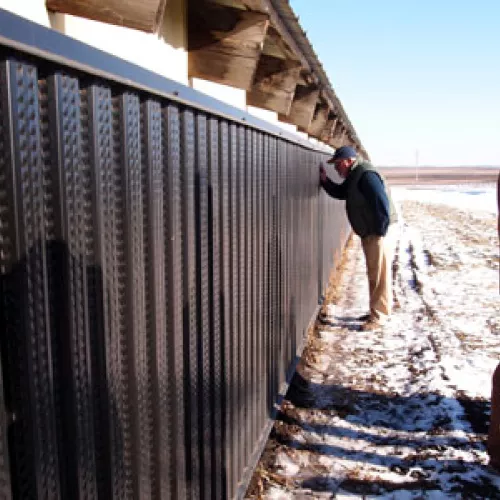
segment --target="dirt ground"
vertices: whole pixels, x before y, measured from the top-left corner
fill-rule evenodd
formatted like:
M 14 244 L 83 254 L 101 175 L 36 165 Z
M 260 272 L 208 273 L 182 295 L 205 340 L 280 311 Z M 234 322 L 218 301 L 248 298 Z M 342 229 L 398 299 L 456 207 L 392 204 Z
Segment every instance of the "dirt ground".
M 380 171 L 392 186 L 401 185 L 409 186 L 420 185 L 432 186 L 441 185 L 491 183 L 495 183 L 499 172 L 498 168 L 486 167 L 433 167 L 425 166 L 423 167 L 381 167 Z
M 495 215 L 431 203 L 401 199 L 399 204 L 403 217 L 393 269 L 396 310 L 389 324 L 378 332 L 362 332 L 357 317 L 367 312 L 368 292 L 363 256 L 358 238 L 354 237 L 348 245 L 340 274 L 328 291 L 324 306 L 312 332 L 246 496 L 255 499 L 358 498 L 429 499 L 500 499 L 500 476 L 489 468 L 485 447 L 490 407 L 491 375 L 500 357 L 500 318 L 498 245 Z

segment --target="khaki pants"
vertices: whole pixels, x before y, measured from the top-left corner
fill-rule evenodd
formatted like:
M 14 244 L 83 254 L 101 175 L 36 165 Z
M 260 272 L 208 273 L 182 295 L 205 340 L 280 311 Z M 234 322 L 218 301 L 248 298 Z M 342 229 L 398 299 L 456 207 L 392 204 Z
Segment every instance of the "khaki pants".
M 369 285 L 370 309 L 370 314 L 372 319 L 382 324 L 386 322 L 392 311 L 392 263 L 395 246 L 396 231 L 395 224 L 391 224 L 385 237 L 375 236 L 368 236 L 361 239 L 366 262 Z

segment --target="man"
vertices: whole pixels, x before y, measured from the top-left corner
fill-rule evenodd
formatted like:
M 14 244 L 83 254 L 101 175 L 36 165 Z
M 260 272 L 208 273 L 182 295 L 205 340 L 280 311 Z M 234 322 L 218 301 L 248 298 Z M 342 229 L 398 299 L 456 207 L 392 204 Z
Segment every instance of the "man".
M 369 285 L 370 313 L 361 317 L 365 321 L 361 330 L 375 330 L 385 324 L 392 311 L 392 261 L 394 246 L 394 225 L 397 220 L 397 214 L 388 189 L 382 177 L 370 163 L 363 161 L 352 147 L 343 146 L 338 148 L 333 156 L 327 163 L 333 163 L 337 172 L 345 181 L 340 184 L 334 183 L 328 178 L 324 167 L 320 164 L 320 181 L 322 186 L 329 195 L 337 199 L 346 200 L 346 210 L 349 221 L 353 230 L 361 239 L 366 262 Z

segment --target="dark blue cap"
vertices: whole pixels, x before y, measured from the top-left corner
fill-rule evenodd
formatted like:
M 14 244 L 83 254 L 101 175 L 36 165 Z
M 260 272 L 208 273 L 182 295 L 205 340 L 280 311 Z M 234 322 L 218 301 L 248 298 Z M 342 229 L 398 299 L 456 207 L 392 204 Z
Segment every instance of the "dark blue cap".
M 352 158 L 356 158 L 357 157 L 357 153 L 355 149 L 349 146 L 343 146 L 339 148 L 335 151 L 335 152 L 331 159 L 326 162 L 328 163 L 332 163 L 337 160 Z

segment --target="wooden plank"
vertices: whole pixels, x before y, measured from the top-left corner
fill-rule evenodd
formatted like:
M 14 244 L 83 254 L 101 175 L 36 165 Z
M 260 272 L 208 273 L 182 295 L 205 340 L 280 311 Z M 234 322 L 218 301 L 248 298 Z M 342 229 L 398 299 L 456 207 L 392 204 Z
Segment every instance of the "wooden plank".
M 293 60 L 285 60 L 273 57 L 263 54 L 260 59 L 258 64 L 252 89 L 247 94 L 247 103 L 254 106 L 274 111 L 279 113 L 288 114 L 292 103 L 297 82 L 300 76 L 301 67 L 299 61 Z
M 301 74 L 299 79 L 298 84 L 299 85 L 306 87 L 319 87 L 318 82 L 318 78 L 314 74 L 303 68 L 302 69 Z
M 267 0 L 241 0 L 241 2 L 247 9 L 252 11 L 265 13 L 269 11 L 269 5 Z
M 318 99 L 319 93 L 319 89 L 315 86 L 311 86 L 307 87 L 302 85 L 297 85 L 292 103 L 288 114 L 279 116 L 280 120 L 296 125 L 304 130 L 308 130 L 311 124 Z
M 324 128 L 321 133 L 321 140 L 324 142 L 328 143 L 334 132 L 338 119 L 338 117 L 331 113 L 330 114 Z
M 334 129 L 332 132 L 331 137 L 335 139 L 341 136 L 344 129 L 344 128 L 340 119 L 339 119 L 336 124 Z
M 210 0 L 211 3 L 228 7 L 239 9 L 246 10 L 263 13 L 267 13 L 269 10 L 269 0 Z M 197 1 L 195 0 L 191 0 L 191 2 Z M 199 2 L 200 4 L 200 0 L 196 0 Z
M 343 125 L 339 122 L 338 122 L 335 128 L 334 132 L 331 137 L 329 144 L 334 147 L 337 148 L 341 146 L 346 144 L 345 141 L 347 131 L 346 130 Z
M 306 80 L 303 72 L 301 72 L 301 75 L 298 82 L 298 85 L 306 87 L 308 86 L 308 82 Z
M 143 0 L 139 1 L 135 0 L 46 0 L 46 7 L 50 11 L 68 14 L 115 25 L 123 26 L 147 32 L 156 32 L 164 14 L 167 0 Z
M 321 133 L 325 126 L 328 120 L 330 109 L 326 104 L 320 101 L 316 106 L 313 118 L 309 127 L 307 131 L 309 135 L 319 139 L 321 138 Z
M 266 14 L 245 11 L 238 9 L 207 4 L 204 4 L 190 12 L 188 27 L 188 65 L 189 77 L 196 77 L 247 90 L 251 89 L 253 79 L 261 53 L 263 43 L 269 22 Z
M 283 39 L 277 30 L 270 25 L 267 31 L 263 49 L 263 54 L 264 54 L 278 58 L 299 61 L 299 59 L 294 53 L 287 43 Z
M 275 8 L 270 8 L 268 12 L 269 13 L 271 25 L 278 31 L 285 42 L 291 48 L 293 52 L 300 60 L 303 68 L 307 70 L 312 72 L 308 59 L 305 55 L 301 49 L 297 39 L 295 35 L 289 32 L 285 24 L 278 13 Z M 298 17 L 297 22 L 298 24 Z

